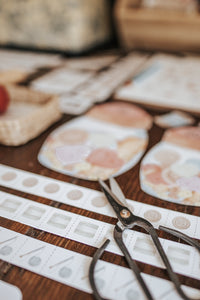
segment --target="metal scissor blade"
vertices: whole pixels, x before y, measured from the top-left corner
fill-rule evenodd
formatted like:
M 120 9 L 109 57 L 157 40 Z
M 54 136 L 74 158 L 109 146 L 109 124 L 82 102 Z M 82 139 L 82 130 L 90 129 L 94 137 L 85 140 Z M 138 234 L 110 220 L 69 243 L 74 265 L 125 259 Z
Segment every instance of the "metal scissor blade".
M 100 185 L 103 190 L 103 191 L 107 198 L 110 198 L 108 197 L 109 195 L 112 199 L 112 203 L 113 201 L 117 204 L 121 206 L 124 206 L 124 202 L 123 204 L 118 198 L 110 189 L 105 182 L 100 179 L 99 182 Z
M 110 177 L 109 180 L 110 185 L 111 189 L 111 190 L 113 193 L 118 199 L 121 203 L 121 205 L 123 205 L 127 207 L 129 207 L 123 192 L 122 191 L 119 185 L 116 180 L 112 177 Z
M 112 207 L 115 212 L 117 217 L 122 224 L 127 228 L 129 228 L 131 224 L 131 227 L 134 220 L 135 222 L 135 217 L 129 209 L 128 207 L 121 203 L 121 202 L 117 197 L 110 189 L 102 180 L 99 180 L 99 183 L 108 201 Z

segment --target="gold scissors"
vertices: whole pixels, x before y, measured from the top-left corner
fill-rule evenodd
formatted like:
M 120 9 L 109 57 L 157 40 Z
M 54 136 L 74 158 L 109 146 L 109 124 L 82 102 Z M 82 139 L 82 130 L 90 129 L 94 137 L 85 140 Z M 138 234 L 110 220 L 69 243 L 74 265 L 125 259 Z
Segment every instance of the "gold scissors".
M 174 272 L 166 254 L 160 242 L 157 234 L 155 229 L 151 223 L 147 220 L 143 218 L 137 216 L 133 214 L 129 208 L 125 197 L 120 187 L 114 178 L 110 177 L 109 181 L 111 189 L 101 180 L 98 181 L 108 201 L 114 210 L 117 216 L 118 221 L 114 228 L 114 238 L 118 246 L 122 252 L 130 268 L 134 273 L 140 285 L 146 296 L 148 300 L 153 300 L 153 297 L 150 291 L 141 275 L 141 272 L 136 263 L 132 258 L 126 246 L 123 241 L 123 234 L 124 230 L 128 229 L 132 229 L 136 225 L 144 229 L 150 235 L 157 250 L 166 268 L 168 275 L 170 279 L 174 284 L 176 290 L 183 300 L 192 300 L 185 293 L 182 288 L 179 280 L 175 272 Z M 99 300 L 103 299 L 100 295 L 96 286 L 94 276 L 95 267 L 97 262 L 100 258 L 109 242 L 108 238 L 105 242 L 96 252 L 91 263 L 89 271 L 89 278 L 95 299 Z M 199 243 L 183 233 L 163 226 L 159 226 L 159 229 L 171 234 L 183 240 L 189 244 L 194 247 L 200 252 L 200 247 Z

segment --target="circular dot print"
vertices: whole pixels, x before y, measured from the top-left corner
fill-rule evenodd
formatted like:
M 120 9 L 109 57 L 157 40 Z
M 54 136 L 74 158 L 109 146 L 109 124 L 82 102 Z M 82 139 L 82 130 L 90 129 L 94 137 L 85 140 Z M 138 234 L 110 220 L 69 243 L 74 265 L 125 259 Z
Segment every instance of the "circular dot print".
M 10 181 L 14 180 L 17 176 L 15 172 L 7 172 L 2 175 L 2 180 L 6 181 Z
M 161 216 L 160 212 L 159 212 L 155 210 L 149 210 L 144 213 L 144 217 L 150 222 L 156 222 L 160 221 L 161 217 Z
M 92 205 L 96 207 L 103 207 L 107 205 L 107 200 L 103 197 L 96 197 L 92 199 Z
M 140 299 L 140 295 L 139 295 L 138 291 L 131 289 L 129 289 L 126 294 L 126 299 L 129 300 L 137 300 L 135 299 L 139 300 Z
M 66 267 L 62 267 L 59 271 L 59 276 L 63 278 L 67 278 L 71 276 L 72 272 L 72 270 L 70 268 Z
M 104 280 L 100 278 L 97 278 L 95 279 L 96 283 L 98 289 L 101 290 L 105 284 L 105 281 Z
M 39 181 L 35 178 L 31 177 L 24 179 L 22 183 L 25 187 L 34 187 L 38 182 Z
M 82 191 L 78 190 L 71 190 L 71 191 L 67 193 L 67 197 L 71 200 L 79 200 L 83 195 Z
M 34 256 L 30 258 L 28 262 L 30 264 L 28 265 L 34 266 L 38 266 L 41 262 L 41 258 L 36 256 Z
M 60 187 L 58 184 L 54 183 L 49 183 L 51 184 L 47 184 L 44 189 L 46 193 L 57 193 L 55 192 L 59 191 Z
M 175 217 L 172 221 L 172 222 L 175 228 L 176 227 L 178 229 L 188 229 L 190 226 L 190 221 L 184 217 L 182 217 L 178 216 L 180 217 Z
M 0 254 L 5 255 L 9 255 L 12 251 L 13 250 L 12 247 L 5 245 L 7 246 L 2 247 L 0 250 Z

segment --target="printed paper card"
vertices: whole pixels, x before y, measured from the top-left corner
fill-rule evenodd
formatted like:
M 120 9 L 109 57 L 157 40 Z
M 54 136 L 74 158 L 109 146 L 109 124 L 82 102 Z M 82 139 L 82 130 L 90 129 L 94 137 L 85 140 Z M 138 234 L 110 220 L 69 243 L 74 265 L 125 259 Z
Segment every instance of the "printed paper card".
M 50 134 L 41 149 L 38 158 L 41 164 L 49 168 L 68 175 L 90 180 L 106 179 L 112 175 L 118 175 L 133 167 L 139 160 L 145 151 L 148 141 L 148 136 L 147 131 L 151 126 L 152 121 L 150 116 L 143 110 L 131 104 L 115 102 L 98 105 L 91 109 L 85 116 L 77 118 L 63 125 Z
M 162 141 L 152 148 L 143 159 L 140 171 L 140 177 L 141 187 L 144 192 L 161 199 L 182 204 L 200 206 L 200 127 L 181 127 L 167 130 L 163 137 Z
M 200 113 L 200 90 L 199 86 L 200 70 L 200 59 L 197 57 L 180 57 L 169 55 L 156 54 L 149 60 L 143 70 L 134 77 L 133 80 L 119 89 L 116 94 L 116 98 L 119 99 L 129 100 L 138 103 L 142 103 L 158 107 L 178 109 L 183 109 L 187 111 L 191 111 Z

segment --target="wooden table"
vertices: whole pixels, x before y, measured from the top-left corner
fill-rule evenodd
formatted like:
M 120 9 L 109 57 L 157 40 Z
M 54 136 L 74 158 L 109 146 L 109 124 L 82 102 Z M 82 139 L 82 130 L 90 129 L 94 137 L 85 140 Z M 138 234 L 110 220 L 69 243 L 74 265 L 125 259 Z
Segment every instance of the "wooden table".
M 78 299 L 78 300 L 85 299 L 92 300 L 93 296 L 86 293 L 49 279 L 2 261 L 0 261 L 0 279 L 15 285 L 19 287 L 22 291 L 24 300 L 46 300 L 69 299 L 67 300 Z M 37 155 L 40 148 L 46 138 L 51 131 L 71 118 L 70 116 L 65 115 L 62 119 L 37 138 L 23 146 L 13 147 L 0 146 L 0 163 L 10 166 L 36 173 L 63 181 L 94 189 L 99 190 L 99 186 L 97 182 L 93 182 L 81 180 L 52 171 L 40 165 L 37 159 Z M 146 194 L 140 190 L 139 179 L 139 163 L 135 167 L 117 178 L 118 182 L 122 186 L 127 198 L 141 202 L 165 208 L 198 216 L 200 216 L 200 207 L 185 206 L 159 200 Z M 30 227 L 4 218 L 0 218 L 1 226 L 43 241 L 93 257 L 96 248 L 73 241 L 39 230 Z M 116 224 L 116 219 L 98 214 L 46 199 L 7 188 L 1 187 L 2 191 L 12 193 L 22 197 L 26 197 L 32 200 L 69 211 L 112 224 Z M 152 274 L 162 278 L 168 278 L 165 271 L 157 267 L 153 267 L 140 262 L 137 263 L 144 273 Z M 123 257 L 106 252 L 103 256 L 102 259 L 111 263 L 127 267 L 127 265 Z M 163 130 L 154 125 L 150 132 L 150 139 L 149 148 L 161 140 Z M 181 275 L 179 277 L 182 283 L 195 288 L 199 288 L 200 284 L 200 280 L 192 279 Z M 159 236 L 169 240 L 169 236 L 163 232 L 158 231 Z M 171 238 L 176 241 L 179 239 Z

